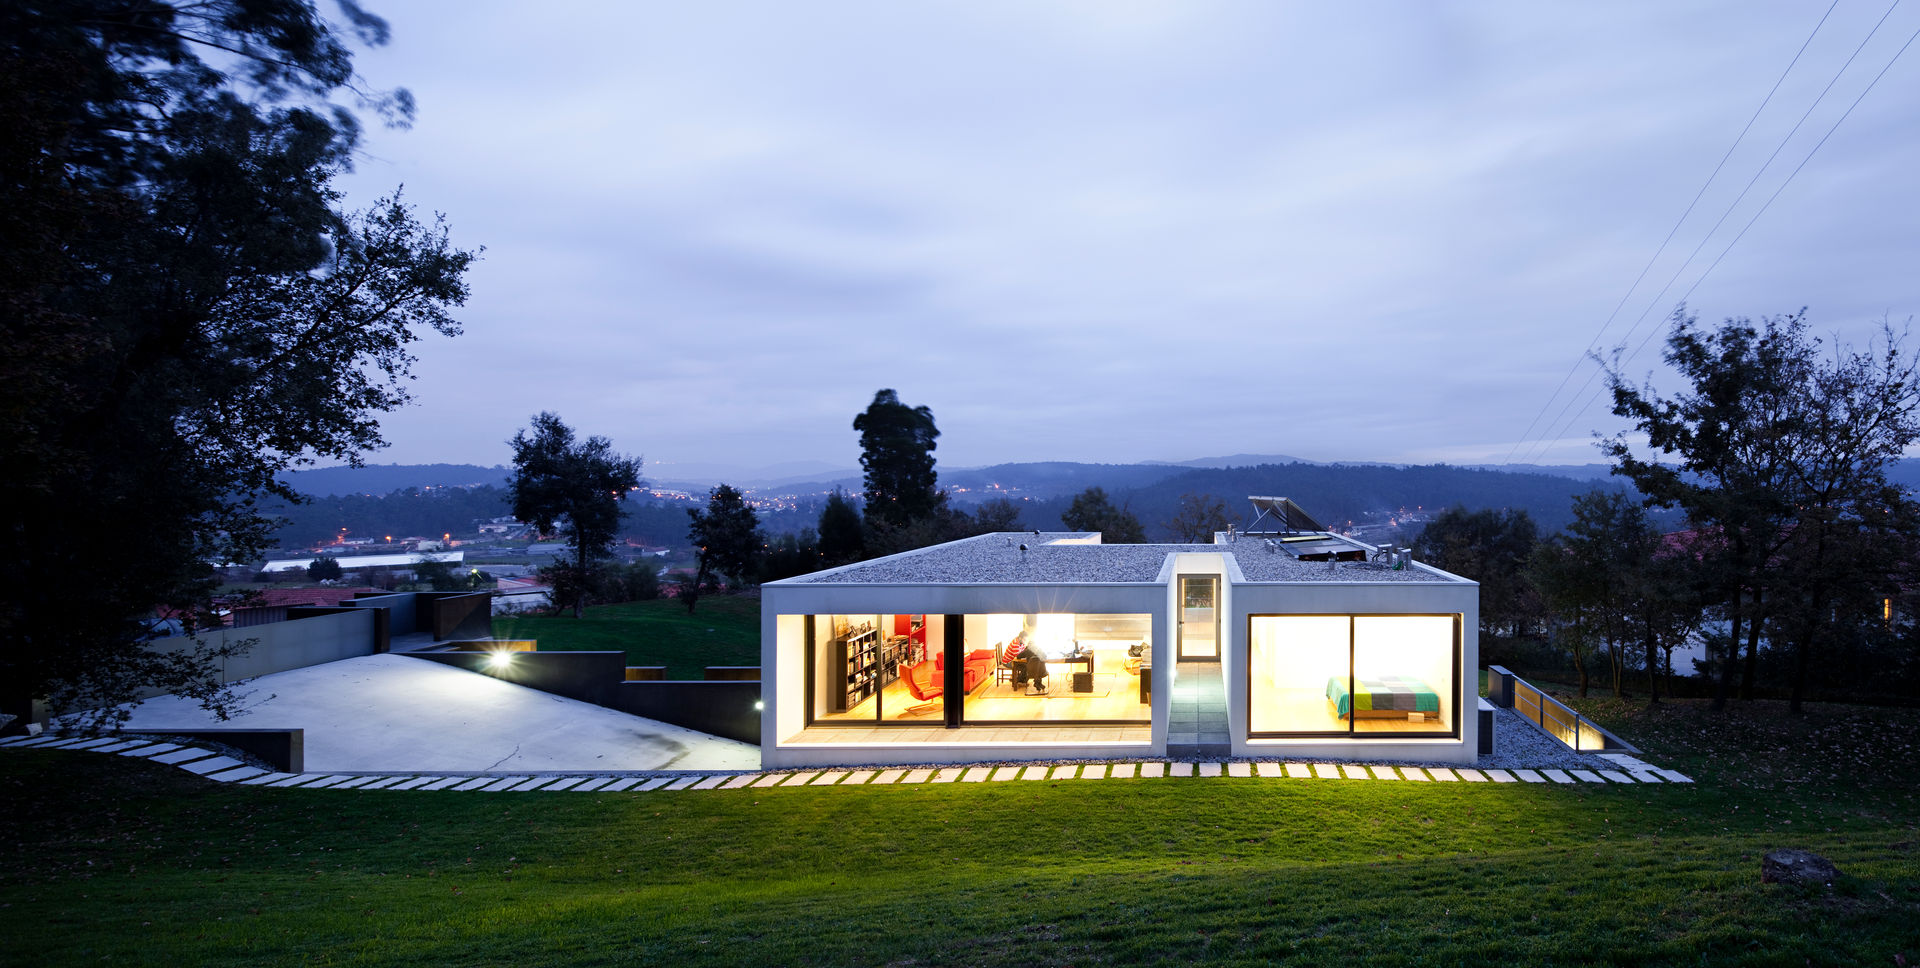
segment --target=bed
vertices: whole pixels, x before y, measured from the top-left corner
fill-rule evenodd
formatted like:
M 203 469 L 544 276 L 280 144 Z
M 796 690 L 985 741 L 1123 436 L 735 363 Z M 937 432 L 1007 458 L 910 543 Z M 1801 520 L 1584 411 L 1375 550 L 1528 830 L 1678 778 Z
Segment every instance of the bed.
M 1440 708 L 1438 694 L 1422 680 L 1413 677 L 1383 676 L 1355 680 L 1356 695 L 1349 695 L 1346 678 L 1330 677 L 1326 687 L 1326 696 L 1337 718 L 1346 719 L 1350 714 L 1357 719 L 1409 719 L 1412 712 L 1437 717 Z

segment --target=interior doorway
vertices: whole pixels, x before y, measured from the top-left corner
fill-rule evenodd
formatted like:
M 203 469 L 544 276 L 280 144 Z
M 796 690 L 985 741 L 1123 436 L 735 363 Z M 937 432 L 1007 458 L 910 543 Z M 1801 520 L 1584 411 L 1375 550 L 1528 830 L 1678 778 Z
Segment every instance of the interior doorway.
M 1218 661 L 1220 656 L 1219 577 L 1214 575 L 1181 575 L 1176 578 L 1179 604 L 1177 640 L 1177 657 L 1179 661 Z

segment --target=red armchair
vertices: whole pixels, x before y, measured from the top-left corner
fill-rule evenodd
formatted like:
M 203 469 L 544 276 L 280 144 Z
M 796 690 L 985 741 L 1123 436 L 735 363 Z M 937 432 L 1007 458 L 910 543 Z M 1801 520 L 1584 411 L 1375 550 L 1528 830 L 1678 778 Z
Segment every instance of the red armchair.
M 940 699 L 944 693 L 944 677 L 938 672 L 936 661 L 925 661 L 904 667 L 900 678 L 912 696 L 921 702 L 905 710 L 908 715 L 917 715 L 931 711 L 939 705 L 931 700 Z

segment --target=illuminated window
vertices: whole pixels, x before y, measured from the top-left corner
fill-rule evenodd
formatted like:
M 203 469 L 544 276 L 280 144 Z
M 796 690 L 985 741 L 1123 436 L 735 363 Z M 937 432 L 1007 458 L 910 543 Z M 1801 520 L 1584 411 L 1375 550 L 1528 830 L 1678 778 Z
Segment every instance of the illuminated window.
M 1253 736 L 1338 735 L 1372 738 L 1425 734 L 1456 735 L 1459 655 L 1458 617 L 1454 615 L 1298 615 L 1251 617 L 1249 625 L 1249 730 Z
M 1148 675 L 1152 619 L 1148 614 L 964 614 L 950 627 L 948 615 L 818 614 L 808 618 L 810 722 L 822 725 L 947 725 L 951 703 L 958 703 L 960 724 L 1145 723 L 1152 717 L 1148 692 L 1140 687 L 1140 676 Z M 959 665 L 960 695 L 949 694 L 948 663 Z M 1010 645 L 1021 642 L 1020 655 L 1009 656 Z M 960 630 L 958 642 L 948 642 L 951 628 Z

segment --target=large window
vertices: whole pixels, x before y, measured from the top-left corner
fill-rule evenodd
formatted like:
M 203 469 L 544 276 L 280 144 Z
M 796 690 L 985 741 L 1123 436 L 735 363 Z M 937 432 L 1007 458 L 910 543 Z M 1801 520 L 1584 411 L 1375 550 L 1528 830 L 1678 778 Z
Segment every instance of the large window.
M 1028 614 L 908 615 L 816 615 L 808 617 L 810 721 L 826 725 L 983 725 L 1077 723 L 1145 723 L 1151 719 L 1148 691 L 1141 687 L 1141 676 L 1151 676 L 1151 615 L 1145 614 L 1032 613 Z M 959 665 L 959 695 L 949 693 L 948 663 Z
M 1253 736 L 1343 735 L 1370 739 L 1414 735 L 1458 735 L 1456 703 L 1459 692 L 1459 623 L 1456 615 L 1264 615 L 1249 619 L 1249 730 Z

